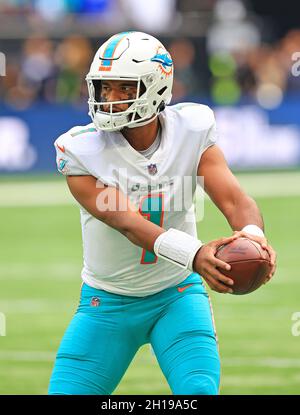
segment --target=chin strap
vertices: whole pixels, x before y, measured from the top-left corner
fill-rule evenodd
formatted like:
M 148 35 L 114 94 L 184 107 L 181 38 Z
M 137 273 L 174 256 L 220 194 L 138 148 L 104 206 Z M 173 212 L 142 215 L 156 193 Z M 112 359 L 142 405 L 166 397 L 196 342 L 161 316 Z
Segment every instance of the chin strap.
M 153 116 L 146 120 L 140 122 L 138 121 L 135 123 L 126 127 L 130 128 L 137 128 L 148 124 L 154 120 L 158 115 L 161 112 L 166 108 L 166 104 L 163 100 L 158 107 L 157 113 L 153 115 Z

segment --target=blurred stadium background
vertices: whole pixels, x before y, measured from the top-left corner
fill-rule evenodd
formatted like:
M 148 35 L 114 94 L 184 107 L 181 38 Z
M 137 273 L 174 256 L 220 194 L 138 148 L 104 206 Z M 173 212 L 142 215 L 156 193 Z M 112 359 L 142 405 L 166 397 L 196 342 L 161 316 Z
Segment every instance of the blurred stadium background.
M 0 5 L 0 217 L 1 240 L 0 261 L 0 321 L 6 320 L 6 334 L 3 323 L 0 330 L 0 394 L 45 394 L 58 345 L 78 302 L 82 254 L 78 208 L 69 195 L 64 179 L 56 173 L 53 139 L 72 126 L 90 122 L 87 112 L 87 93 L 84 79 L 95 49 L 108 37 L 116 32 L 127 30 L 142 30 L 159 37 L 169 49 L 175 62 L 174 102 L 193 101 L 210 105 L 215 111 L 219 129 L 219 144 L 243 186 L 257 201 L 263 212 L 268 237 L 278 253 L 278 271 L 273 281 L 249 296 L 236 297 L 211 293 L 219 339 L 222 368 L 221 394 L 298 394 L 300 390 L 299 337 L 293 319 L 300 308 L 299 296 L 300 164 L 300 63 L 300 29 L 298 14 L 291 0 L 286 0 L 284 14 L 280 4 L 255 0 L 147 0 L 1 0 Z M 115 394 L 169 394 L 170 390 L 148 345 L 140 349 Z M 230 233 L 230 228 L 208 199 L 205 203 L 205 217 L 198 227 L 200 238 L 206 241 Z

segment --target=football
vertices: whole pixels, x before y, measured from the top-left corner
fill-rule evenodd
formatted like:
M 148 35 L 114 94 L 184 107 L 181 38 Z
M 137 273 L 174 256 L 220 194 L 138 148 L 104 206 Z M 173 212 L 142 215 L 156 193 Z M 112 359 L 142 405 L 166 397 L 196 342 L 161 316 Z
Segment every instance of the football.
M 241 295 L 251 293 L 261 286 L 269 274 L 271 269 L 270 258 L 268 252 L 262 248 L 259 244 L 254 241 L 247 238 L 239 238 L 225 245 L 220 246 L 215 256 L 219 259 L 231 265 L 231 269 L 228 271 L 219 269 L 222 273 L 230 278 L 234 281 L 234 285 L 231 287 L 234 295 Z

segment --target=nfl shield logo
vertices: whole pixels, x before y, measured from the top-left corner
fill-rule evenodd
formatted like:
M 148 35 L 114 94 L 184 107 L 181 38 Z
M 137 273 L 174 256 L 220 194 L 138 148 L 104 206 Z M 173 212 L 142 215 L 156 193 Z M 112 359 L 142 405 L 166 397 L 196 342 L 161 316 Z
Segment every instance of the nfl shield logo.
M 155 164 L 151 164 L 147 166 L 148 170 L 148 173 L 151 175 L 155 175 L 157 172 L 157 165 Z
M 97 297 L 93 297 L 91 300 L 91 306 L 96 307 L 98 307 L 100 304 L 100 299 Z

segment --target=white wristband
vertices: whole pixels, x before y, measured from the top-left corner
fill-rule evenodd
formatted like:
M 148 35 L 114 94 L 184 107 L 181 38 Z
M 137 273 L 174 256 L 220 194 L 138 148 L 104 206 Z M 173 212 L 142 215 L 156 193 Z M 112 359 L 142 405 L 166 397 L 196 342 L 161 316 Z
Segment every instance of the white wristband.
M 260 228 L 256 225 L 251 224 L 242 228 L 242 232 L 243 231 L 250 234 L 261 237 L 265 237 L 264 233 L 261 228 Z
M 193 271 L 193 261 L 196 254 L 203 244 L 200 240 L 182 231 L 172 228 L 169 229 L 169 230 L 161 234 L 156 240 L 154 244 L 154 251 L 157 256 L 186 269 Z

